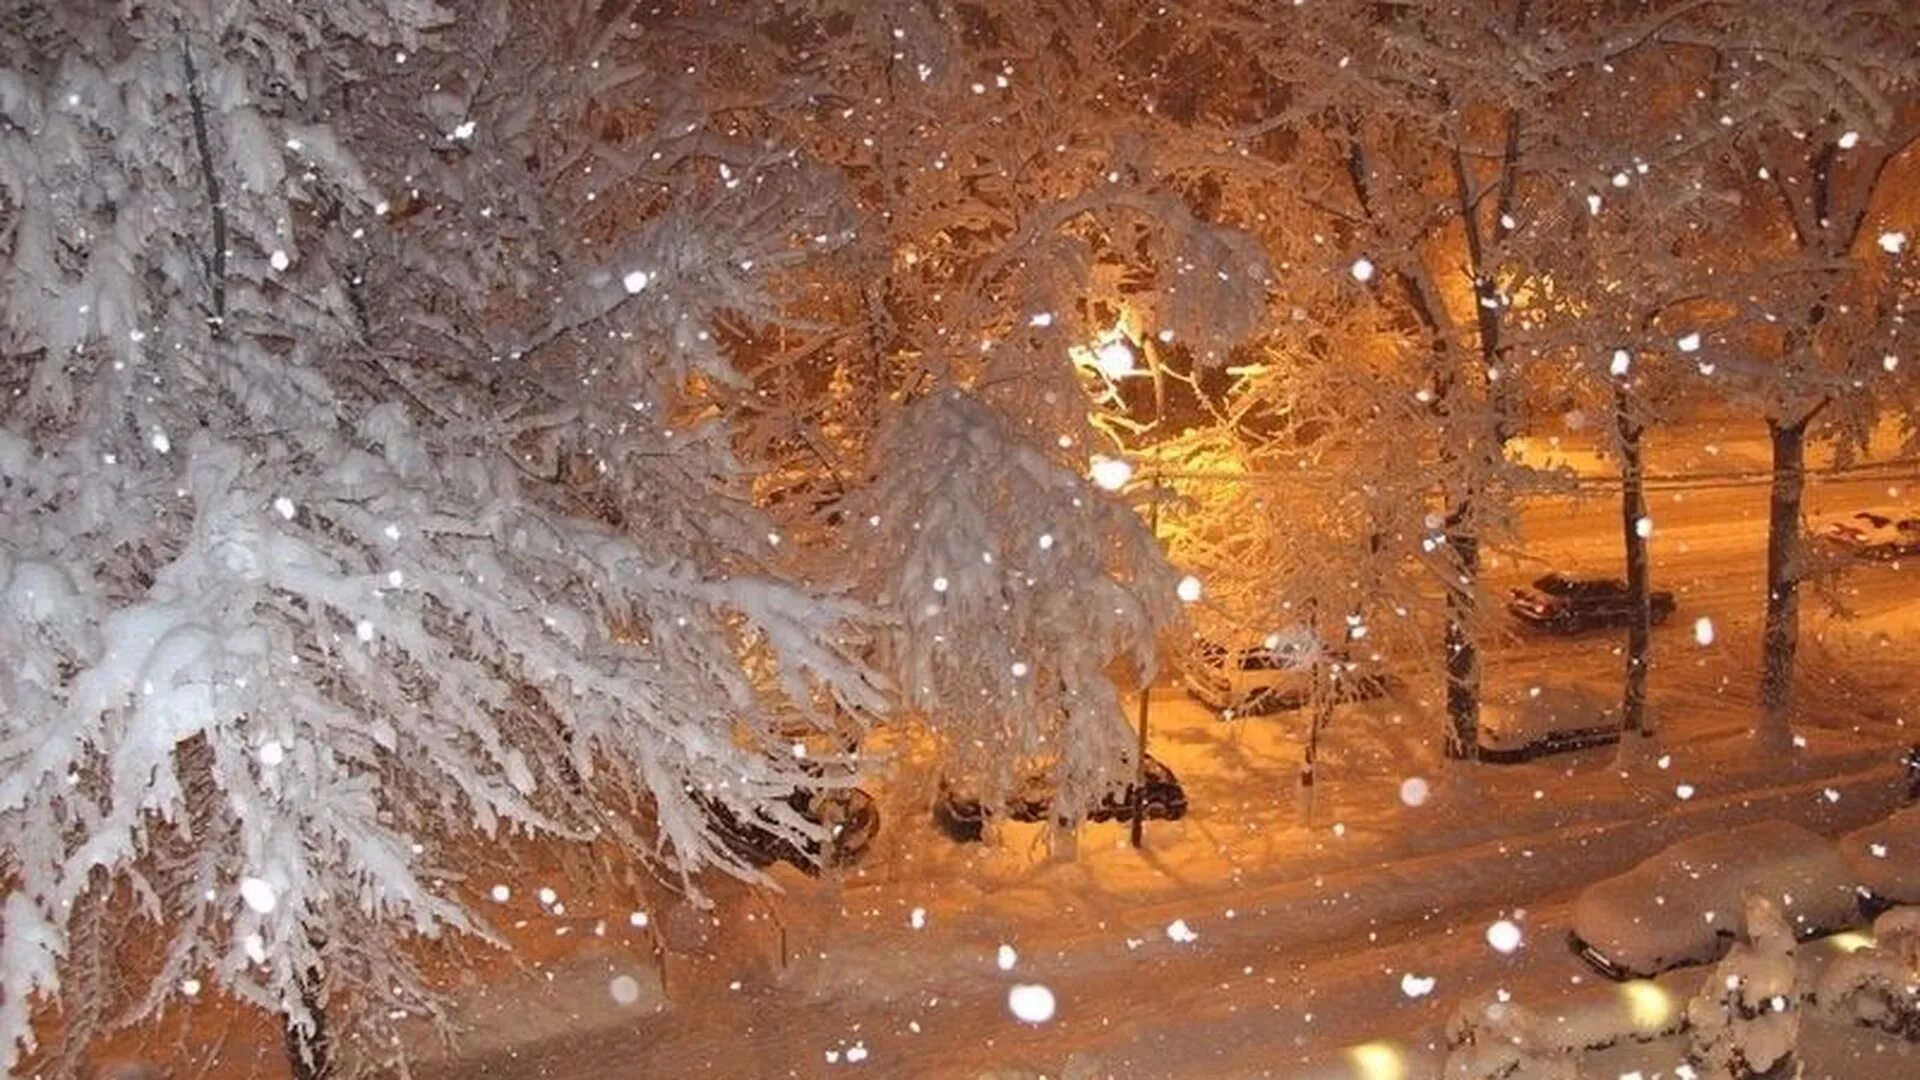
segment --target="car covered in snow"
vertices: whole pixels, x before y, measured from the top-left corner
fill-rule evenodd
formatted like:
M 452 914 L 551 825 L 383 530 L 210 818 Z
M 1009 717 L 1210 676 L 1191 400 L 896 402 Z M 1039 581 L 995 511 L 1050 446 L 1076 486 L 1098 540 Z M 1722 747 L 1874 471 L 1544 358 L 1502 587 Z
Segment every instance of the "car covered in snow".
M 1030 774 L 995 807 L 989 806 L 975 785 L 943 779 L 934 809 L 935 824 L 952 838 L 961 841 L 980 841 L 987 819 L 996 817 L 1025 822 L 1045 821 L 1054 814 L 1054 790 L 1043 773 Z M 1183 787 L 1171 769 L 1150 754 L 1144 759 L 1142 812 L 1148 819 L 1179 820 L 1187 811 L 1187 797 Z M 1126 777 L 1080 815 L 1087 821 L 1131 820 L 1134 788 L 1131 766 L 1124 770 Z
M 1572 633 L 1593 629 L 1626 626 L 1631 618 L 1632 598 L 1626 582 L 1615 578 L 1569 574 L 1556 572 L 1539 577 L 1528 587 L 1512 589 L 1507 606 L 1509 612 L 1524 623 L 1549 632 Z M 1656 625 L 1664 622 L 1675 612 L 1676 602 L 1671 591 L 1657 590 L 1650 594 L 1651 622 Z
M 1249 716 L 1301 708 L 1311 701 L 1317 666 L 1329 680 L 1329 692 L 1334 702 L 1350 702 L 1383 696 L 1391 691 L 1391 680 L 1371 662 L 1354 660 L 1340 651 L 1329 649 L 1305 627 L 1271 634 L 1259 641 L 1228 645 L 1212 639 L 1198 638 L 1182 674 L 1189 694 L 1218 712 Z
M 1876 907 L 1920 904 L 1920 806 L 1909 806 L 1894 813 L 1886 819 L 1866 825 L 1844 836 L 1839 842 L 1840 852 L 1852 871 L 1855 882 Z
M 1570 943 L 1578 955 L 1603 974 L 1616 979 L 1654 975 L 1668 968 L 1717 960 L 1739 934 L 1747 893 L 1760 894 L 1773 902 L 1801 938 L 1856 925 L 1861 917 L 1852 874 L 1835 843 L 1796 825 L 1771 820 L 1698 836 L 1675 844 L 1623 874 L 1585 887 L 1575 902 Z
M 1817 519 L 1812 528 L 1816 541 L 1828 551 L 1844 557 L 1870 559 L 1889 559 L 1920 554 L 1920 509 L 1900 507 L 1876 507 Z
M 1498 763 L 1526 761 L 1545 754 L 1580 750 L 1619 741 L 1622 705 L 1617 692 L 1582 685 L 1556 682 L 1505 689 L 1491 689 L 1483 699 L 1478 730 L 1481 759 Z
M 783 800 L 787 808 L 822 832 L 823 838 L 796 839 L 769 818 L 740 815 L 720 801 L 696 792 L 693 796 L 708 816 L 723 843 L 736 856 L 753 867 L 764 868 L 783 861 L 809 874 L 817 874 L 822 868 L 846 865 L 856 861 L 878 833 L 880 816 L 873 796 L 860 788 L 821 788 L 797 787 Z

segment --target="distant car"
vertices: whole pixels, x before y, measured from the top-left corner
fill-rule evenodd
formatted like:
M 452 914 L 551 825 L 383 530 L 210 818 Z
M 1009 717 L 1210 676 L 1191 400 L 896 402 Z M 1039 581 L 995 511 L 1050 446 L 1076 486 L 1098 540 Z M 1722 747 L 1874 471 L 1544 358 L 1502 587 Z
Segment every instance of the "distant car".
M 813 838 L 799 844 L 772 827 L 772 823 L 743 818 L 721 802 L 695 792 L 694 798 L 707 813 L 723 843 L 734 854 L 753 867 L 764 868 L 783 861 L 811 875 L 826 867 L 846 865 L 856 861 L 878 833 L 880 816 L 874 798 L 860 788 L 818 789 L 799 787 L 783 800 L 794 812 L 826 833 L 825 843 Z
M 1204 638 L 1197 641 L 1190 661 L 1185 667 L 1183 678 L 1189 693 L 1215 711 L 1241 715 L 1262 714 L 1301 708 L 1311 701 L 1316 662 L 1322 660 L 1324 645 L 1304 627 L 1269 635 L 1262 642 L 1231 646 Z M 1376 698 L 1391 692 L 1392 682 L 1382 671 L 1370 669 L 1330 649 L 1324 656 L 1334 702 L 1347 702 Z
M 1526 623 L 1550 632 L 1573 633 L 1590 629 L 1628 625 L 1631 614 L 1631 595 L 1625 582 L 1618 579 L 1554 573 L 1536 579 L 1530 587 L 1514 589 L 1507 605 L 1509 612 Z M 1666 622 L 1676 608 L 1675 598 L 1670 591 L 1653 591 L 1650 596 L 1651 622 L 1656 625 Z
M 1814 527 L 1816 541 L 1833 553 L 1846 557 L 1865 559 L 1890 559 L 1920 554 L 1920 511 L 1912 508 L 1872 508 L 1818 520 Z
M 1542 684 L 1502 691 L 1491 689 L 1484 695 L 1478 727 L 1481 760 L 1496 763 L 1512 763 L 1530 760 L 1546 754 L 1579 750 L 1616 742 L 1620 739 L 1621 703 L 1618 692 L 1565 682 L 1547 681 Z
M 1053 813 L 1053 790 L 1044 776 L 1028 776 L 997 810 L 988 808 L 975 786 L 962 782 L 942 781 L 934 812 L 935 823 L 953 839 L 968 842 L 981 840 L 987 818 L 1001 816 L 1015 821 L 1036 822 L 1047 820 Z M 1148 819 L 1179 820 L 1187 811 L 1187 796 L 1172 770 L 1150 754 L 1145 758 L 1143 812 Z M 1134 785 L 1128 779 L 1105 795 L 1082 815 L 1085 821 L 1131 820 Z
M 1853 926 L 1862 919 L 1853 877 L 1836 844 L 1801 827 L 1783 822 L 1761 822 L 1694 837 L 1676 844 L 1621 875 L 1587 886 L 1575 902 L 1570 942 L 1576 953 L 1601 973 L 1615 979 L 1650 976 L 1670 968 L 1718 960 L 1740 932 L 1745 893 L 1752 891 L 1772 899 L 1802 938 Z

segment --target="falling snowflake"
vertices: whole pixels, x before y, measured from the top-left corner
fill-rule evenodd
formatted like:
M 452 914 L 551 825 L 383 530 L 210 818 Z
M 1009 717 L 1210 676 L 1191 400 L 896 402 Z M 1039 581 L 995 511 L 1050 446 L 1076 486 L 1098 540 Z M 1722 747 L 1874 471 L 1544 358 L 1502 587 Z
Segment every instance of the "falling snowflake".
M 503 884 L 496 884 L 491 888 L 490 895 L 493 901 L 500 903 L 505 903 L 510 899 L 511 891 L 509 887 Z
M 1715 629 L 1711 617 L 1701 616 L 1695 622 L 1693 631 L 1696 642 L 1702 646 L 1710 645 L 1715 640 Z
M 242 879 L 239 886 L 242 899 L 250 909 L 261 914 L 271 913 L 277 905 L 278 895 L 272 884 L 258 877 L 247 877 Z
M 1676 343 L 1680 352 L 1691 353 L 1696 351 L 1700 348 L 1702 341 L 1701 333 L 1693 332 L 1679 338 Z
M 1191 603 L 1198 601 L 1202 594 L 1202 584 L 1198 578 L 1192 575 L 1187 575 L 1180 580 L 1176 589 L 1177 596 L 1182 602 Z
M 1400 984 L 1403 994 L 1410 998 L 1418 998 L 1429 994 L 1435 987 L 1437 979 L 1431 976 L 1418 976 L 1409 972 L 1403 975 Z
M 1190 928 L 1184 919 L 1176 919 L 1166 927 L 1166 935 L 1171 941 L 1184 944 L 1193 942 L 1198 939 L 1198 934 Z
M 1491 924 L 1486 931 L 1486 939 L 1491 947 L 1503 954 L 1510 954 L 1519 948 L 1524 937 L 1519 926 L 1510 920 L 1502 919 Z
M 1116 491 L 1124 487 L 1132 476 L 1132 467 L 1124 460 L 1096 456 L 1091 464 L 1090 475 L 1095 484 L 1104 490 Z
M 457 141 L 464 141 L 472 138 L 477 126 L 474 120 L 469 119 L 456 126 L 451 134 L 451 138 Z
M 1018 958 L 1016 950 L 1008 944 L 1001 944 L 998 948 L 996 956 L 996 963 L 999 969 L 1003 971 L 1011 970 L 1017 962 Z
M 914 907 L 909 914 L 909 925 L 916 930 L 923 929 L 927 922 L 927 911 L 921 907 Z
M 540 903 L 544 906 L 551 906 L 557 901 L 557 894 L 555 890 L 550 887 L 543 887 L 538 890 L 537 897 Z
M 285 756 L 285 748 L 276 740 L 269 739 L 259 747 L 257 754 L 259 761 L 267 767 L 273 767 L 281 764 Z
M 1678 798 L 1684 801 L 1692 798 L 1696 790 L 1693 785 L 1683 783 L 1676 786 L 1675 793 Z
M 1375 274 L 1375 266 L 1369 259 L 1362 257 L 1355 260 L 1350 269 L 1350 273 L 1355 280 L 1361 283 L 1369 282 Z
M 624 275 L 622 282 L 625 291 L 629 294 L 638 294 L 647 288 L 652 278 L 645 270 L 633 270 Z
M 1045 986 L 1036 984 L 1017 984 L 1010 988 L 1008 995 L 1008 1006 L 1015 1018 L 1025 1023 L 1040 1024 L 1048 1021 L 1055 1015 L 1056 999 L 1052 991 Z
M 1418 807 L 1424 804 L 1431 795 L 1430 783 L 1422 777 L 1410 777 L 1402 781 L 1399 788 L 1399 797 L 1407 807 Z
M 1632 357 L 1626 349 L 1615 349 L 1612 355 L 1610 367 L 1610 373 L 1616 377 L 1622 377 L 1628 374 Z
M 275 499 L 274 509 L 283 519 L 290 520 L 296 515 L 296 505 L 288 498 L 283 496 Z
M 612 979 L 609 984 L 609 993 L 616 1004 L 623 1006 L 631 1006 L 640 999 L 640 984 L 632 976 L 623 974 Z
M 276 249 L 270 254 L 269 261 L 272 269 L 278 272 L 283 272 L 290 267 L 290 258 L 284 250 Z
M 1906 233 L 1890 231 L 1881 233 L 1878 238 L 1878 245 L 1885 252 L 1889 254 L 1900 254 L 1905 248 L 1908 238 Z

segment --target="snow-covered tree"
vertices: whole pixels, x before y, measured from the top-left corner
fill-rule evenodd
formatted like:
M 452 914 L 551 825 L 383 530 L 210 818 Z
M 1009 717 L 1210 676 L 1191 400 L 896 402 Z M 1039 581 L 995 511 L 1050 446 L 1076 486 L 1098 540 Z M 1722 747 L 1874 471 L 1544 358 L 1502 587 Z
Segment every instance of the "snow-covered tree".
M 1397 360 L 1366 394 L 1345 402 L 1346 422 L 1358 429 L 1386 427 L 1421 451 L 1432 523 L 1422 546 L 1442 588 L 1448 755 L 1465 758 L 1477 754 L 1481 675 L 1481 543 L 1509 526 L 1512 494 L 1529 481 L 1505 451 L 1519 430 L 1528 355 L 1519 345 L 1526 326 L 1514 292 L 1538 276 L 1535 262 L 1547 248 L 1535 227 L 1569 200 L 1555 151 L 1555 80 L 1565 75 L 1563 14 L 1517 0 L 1499 5 L 1308 5 L 1271 16 L 1246 16 L 1229 27 L 1265 71 L 1289 90 L 1267 116 L 1240 131 L 1249 143 L 1284 133 L 1289 150 L 1274 172 L 1285 179 L 1284 196 L 1302 208 L 1312 246 L 1283 259 L 1289 291 L 1319 297 L 1336 285 L 1346 293 L 1330 310 L 1371 306 L 1380 331 L 1370 351 Z M 1283 401 L 1354 362 L 1353 352 L 1324 347 L 1340 335 L 1323 331 L 1330 308 L 1306 303 L 1279 333 L 1299 341 L 1276 367 Z
M 1014 8 L 823 2 L 794 12 L 794 25 L 743 35 L 751 69 L 784 69 L 813 91 L 798 135 L 813 154 L 841 170 L 860 232 L 802 303 L 824 326 L 818 333 L 755 334 L 767 380 L 753 431 L 785 461 L 762 491 L 795 533 L 826 536 L 837 560 L 870 568 L 863 595 L 888 620 L 890 639 L 878 653 L 913 715 L 930 724 L 953 772 L 986 771 L 998 787 L 1020 757 L 1049 757 L 1062 772 L 1062 805 L 1073 805 L 1136 755 L 1124 746 L 1114 679 L 1133 684 L 1153 671 L 1153 641 L 1170 620 L 1174 579 L 1139 516 L 1087 478 L 1099 457 L 1115 469 L 1151 421 L 1128 413 L 1125 399 L 1163 381 L 1175 353 L 1182 368 L 1216 364 L 1264 319 L 1269 281 L 1264 252 L 1238 222 L 1188 198 L 1151 110 L 1120 107 L 1152 92 L 1129 73 L 1160 62 L 1144 37 L 1160 16 L 1125 5 L 1094 21 L 1082 5 L 1045 3 Z M 934 580 L 948 582 L 937 617 L 925 612 Z M 1079 365 L 1100 348 L 1110 359 Z
M 879 662 L 898 677 L 904 703 L 927 720 L 944 747 L 946 763 L 992 799 L 1013 790 L 1036 763 L 1046 767 L 1060 816 L 1073 821 L 1132 778 L 1135 750 L 1116 679 L 1145 688 L 1155 672 L 1157 639 L 1177 617 L 1176 581 L 1146 523 L 1129 507 L 1024 440 L 1007 418 L 959 389 L 946 389 L 904 408 L 878 438 L 877 453 L 893 465 L 851 503 L 851 543 L 874 573 L 866 589 L 891 619 L 882 629 Z
M 1715 103 L 1734 141 L 1725 182 L 1746 194 L 1751 212 L 1727 217 L 1719 259 L 1738 271 L 1739 289 L 1720 298 L 1737 317 L 1724 335 L 1710 338 L 1704 360 L 1717 367 L 1725 393 L 1765 419 L 1772 444 L 1772 481 L 1758 741 L 1772 751 L 1788 746 L 1800 590 L 1811 569 L 1801 517 L 1809 442 L 1829 442 L 1844 460 L 1863 451 L 1881 414 L 1906 411 L 1920 382 L 1902 355 L 1907 343 L 1904 308 L 1912 287 L 1905 238 L 1920 219 L 1892 190 L 1920 136 L 1920 62 L 1909 45 L 1920 32 L 1920 9 L 1899 0 L 1854 0 L 1845 4 L 1793 0 L 1765 8 L 1711 5 L 1680 13 L 1656 35 L 1666 43 L 1707 53 L 1711 72 L 1701 92 Z
M 844 763 L 796 763 L 781 731 L 881 704 L 858 654 L 857 607 L 783 574 L 777 538 L 748 502 L 721 389 L 741 381 L 718 344 L 723 319 L 778 310 L 781 275 L 838 242 L 829 175 L 736 130 L 728 73 L 691 64 L 701 27 L 585 3 L 449 7 L 413 0 L 352 0 L 318 7 L 271 4 L 13 5 L 0 17 L 0 365 L 0 875 L 0 1036 L 10 1068 L 35 1047 L 35 1009 L 60 1001 L 69 1041 L 152 1014 L 177 996 L 216 990 L 284 1017 L 296 1071 L 325 1074 L 349 1034 L 362 1061 L 398 1047 L 378 1034 L 394 1015 L 433 1009 L 408 940 L 487 931 L 456 868 L 488 838 L 519 831 L 570 840 L 612 836 L 685 878 L 707 865 L 749 872 L 714 834 L 712 806 L 797 838 L 812 830 L 782 800 L 797 784 L 845 784 Z M 119 924 L 145 938 L 130 989 L 105 975 Z
M 1646 700 L 1653 666 L 1650 539 L 1658 526 L 1649 512 L 1644 456 L 1648 434 L 1684 420 L 1690 408 L 1711 395 L 1691 350 L 1691 320 L 1723 294 L 1716 267 L 1703 255 L 1712 222 L 1736 208 L 1737 197 L 1705 182 L 1704 157 L 1723 149 L 1720 127 L 1699 99 L 1674 89 L 1688 84 L 1686 65 L 1669 49 L 1605 53 L 1604 69 L 1591 70 L 1564 94 L 1563 109 L 1592 118 L 1576 132 L 1556 140 L 1564 174 L 1582 180 L 1582 197 L 1531 228 L 1552 246 L 1526 287 L 1534 321 L 1527 348 L 1538 358 L 1528 392 L 1536 400 L 1551 401 L 1598 432 L 1597 443 L 1617 467 L 1625 575 L 1632 606 L 1627 632 L 1621 718 L 1624 732 L 1654 735 Z M 1648 86 L 1669 88 L 1650 96 Z

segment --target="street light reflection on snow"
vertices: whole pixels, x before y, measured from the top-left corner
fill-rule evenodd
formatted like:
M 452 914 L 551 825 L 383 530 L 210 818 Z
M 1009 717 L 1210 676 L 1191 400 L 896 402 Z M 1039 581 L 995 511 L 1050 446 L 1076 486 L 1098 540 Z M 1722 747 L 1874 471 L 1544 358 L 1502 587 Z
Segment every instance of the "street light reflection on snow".
M 1675 1015 L 1673 998 L 1666 990 L 1651 981 L 1643 980 L 1634 980 L 1621 985 L 1621 993 L 1626 1000 L 1631 1021 L 1644 1032 L 1652 1033 L 1664 1030 Z
M 1090 476 L 1095 484 L 1105 490 L 1117 491 L 1124 487 L 1134 474 L 1131 465 L 1124 460 L 1096 455 L 1091 462 Z
M 1403 1054 L 1398 1048 L 1388 1042 L 1371 1042 L 1352 1047 L 1346 1052 L 1361 1080 L 1402 1080 L 1408 1074 Z
M 1830 947 L 1844 954 L 1850 954 L 1874 946 L 1875 942 L 1871 935 L 1853 930 L 1832 935 L 1826 939 Z

